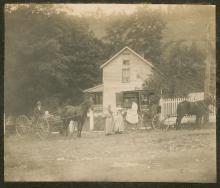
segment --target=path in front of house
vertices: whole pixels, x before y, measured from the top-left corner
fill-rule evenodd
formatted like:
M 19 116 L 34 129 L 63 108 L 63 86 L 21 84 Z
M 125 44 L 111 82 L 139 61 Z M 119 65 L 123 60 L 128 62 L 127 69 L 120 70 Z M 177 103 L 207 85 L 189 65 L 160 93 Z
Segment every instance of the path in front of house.
M 149 181 L 153 182 L 157 181 L 168 182 L 172 181 L 183 182 L 216 182 L 216 163 L 215 128 L 199 130 L 182 130 L 178 131 L 172 130 L 166 132 L 160 131 L 141 130 L 128 132 L 124 134 L 105 136 L 103 132 L 84 132 L 80 139 L 73 136 L 66 138 L 59 135 L 52 135 L 48 140 L 39 140 L 35 138 L 30 138 L 22 139 L 15 136 L 11 136 L 5 139 L 5 175 L 5 181 Z

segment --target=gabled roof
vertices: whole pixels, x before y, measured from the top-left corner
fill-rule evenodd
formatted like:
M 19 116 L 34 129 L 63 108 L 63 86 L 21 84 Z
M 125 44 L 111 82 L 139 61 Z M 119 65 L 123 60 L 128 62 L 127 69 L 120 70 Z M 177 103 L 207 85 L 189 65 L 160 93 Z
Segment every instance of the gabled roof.
M 151 63 L 140 55 L 133 50 L 126 46 L 127 47 L 125 47 L 117 53 L 107 61 L 99 67 L 102 69 L 103 68 L 114 59 L 123 52 L 123 51 L 128 50 L 135 55 L 145 63 L 148 65 L 156 71 L 161 75 L 164 77 L 166 76 L 157 68 Z
M 82 91 L 85 93 L 92 93 L 99 92 L 103 92 L 103 84 L 101 84 L 96 86 L 95 86 L 91 88 L 89 88 L 85 90 Z

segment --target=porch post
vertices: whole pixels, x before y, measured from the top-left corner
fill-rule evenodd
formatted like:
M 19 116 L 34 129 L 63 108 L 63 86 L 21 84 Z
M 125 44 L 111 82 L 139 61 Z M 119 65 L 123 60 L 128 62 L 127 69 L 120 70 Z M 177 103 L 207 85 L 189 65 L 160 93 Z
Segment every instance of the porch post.
M 5 113 L 4 114 L 4 136 L 5 134 L 5 130 L 6 126 L 5 128 L 6 124 Z
M 163 103 L 163 98 L 161 97 L 159 101 L 160 109 L 161 110 L 160 113 L 159 117 L 160 121 L 163 119 L 163 108 L 164 110 Z
M 92 109 L 91 108 L 89 113 L 90 121 L 90 130 L 93 131 L 94 129 L 94 113 Z

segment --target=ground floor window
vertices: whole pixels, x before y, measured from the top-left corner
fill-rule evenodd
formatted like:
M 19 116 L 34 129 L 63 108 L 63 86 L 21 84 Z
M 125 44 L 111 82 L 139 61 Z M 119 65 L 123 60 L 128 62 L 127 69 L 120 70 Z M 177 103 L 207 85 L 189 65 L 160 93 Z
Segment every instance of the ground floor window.
M 95 105 L 99 105 L 100 103 L 100 106 L 103 102 L 103 94 L 101 93 L 94 93 L 92 97 L 93 99 L 93 101 Z

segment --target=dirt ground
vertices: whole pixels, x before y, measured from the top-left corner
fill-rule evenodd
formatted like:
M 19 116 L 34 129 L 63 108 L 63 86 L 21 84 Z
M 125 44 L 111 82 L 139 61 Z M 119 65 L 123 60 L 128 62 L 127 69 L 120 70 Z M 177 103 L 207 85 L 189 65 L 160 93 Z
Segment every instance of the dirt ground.
M 5 149 L 5 171 L 4 173 L 5 181 L 121 181 L 154 182 L 216 182 L 216 147 L 215 143 L 216 137 L 215 126 L 198 130 L 190 130 L 186 129 L 177 131 L 173 130 L 166 131 L 144 130 L 130 131 L 120 135 L 116 134 L 105 137 L 104 132 L 83 132 L 82 138 L 78 138 L 74 135 L 67 138 L 56 134 L 51 135 L 47 140 L 41 140 L 31 137 L 23 139 L 16 136 L 10 136 L 6 138 L 4 143 Z

